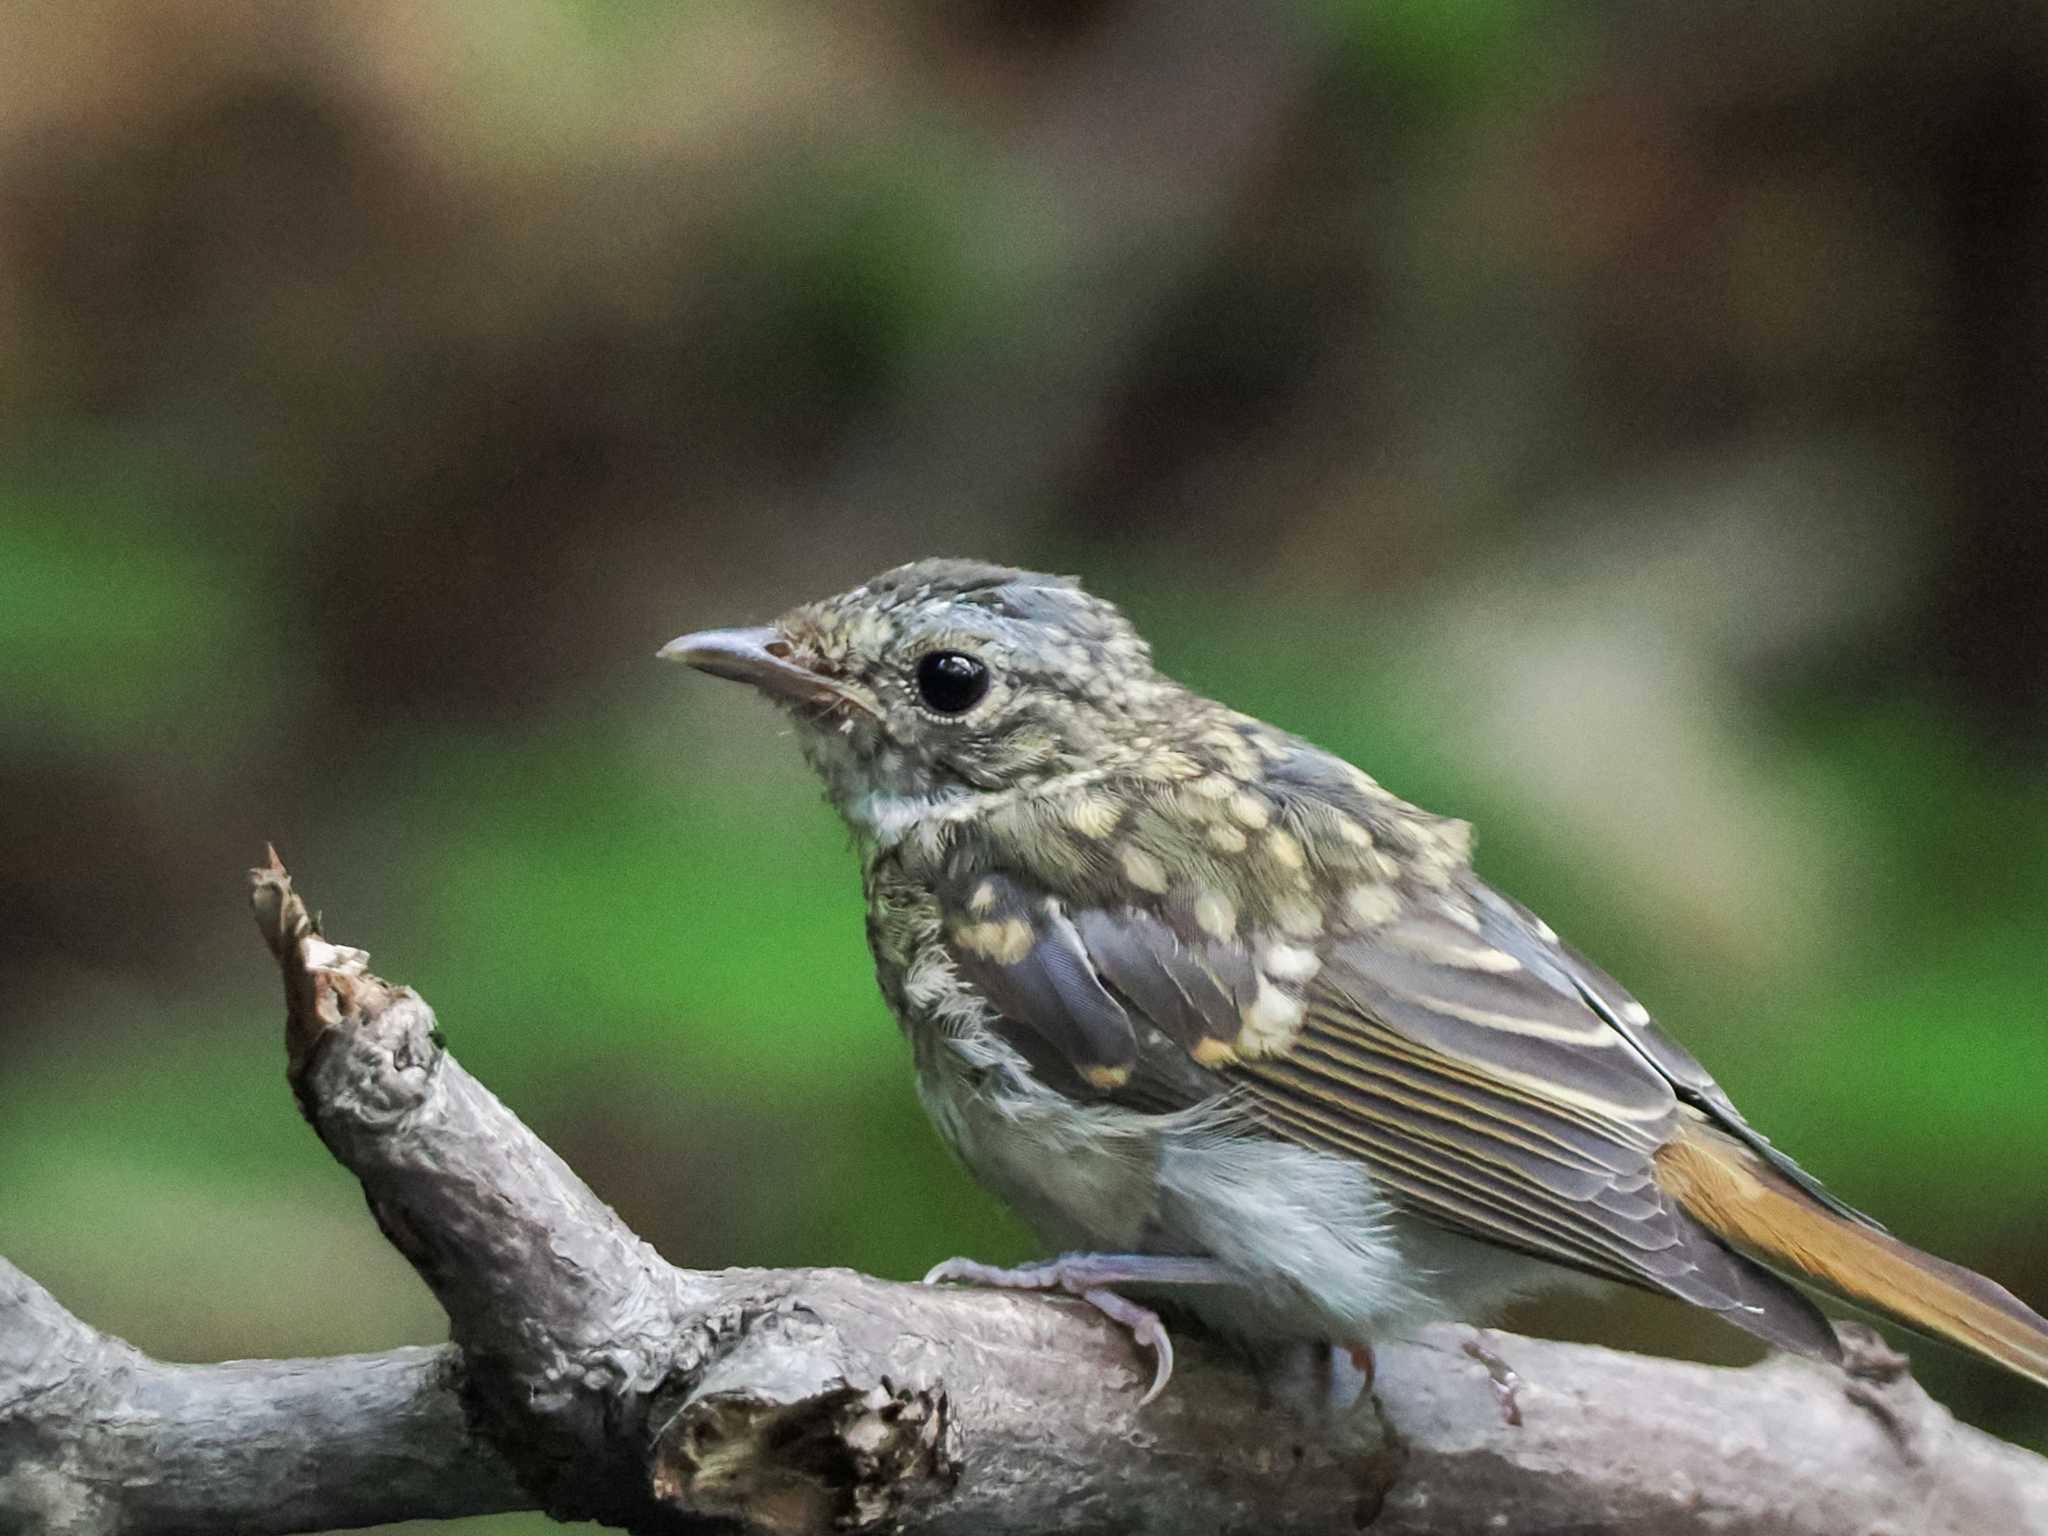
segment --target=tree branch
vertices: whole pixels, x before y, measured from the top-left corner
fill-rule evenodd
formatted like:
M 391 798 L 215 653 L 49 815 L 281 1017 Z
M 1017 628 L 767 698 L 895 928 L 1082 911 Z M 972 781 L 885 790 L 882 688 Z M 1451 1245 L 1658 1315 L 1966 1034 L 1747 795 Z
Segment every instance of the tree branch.
M 220 1530 L 286 1532 L 522 1508 L 529 1504 L 502 1458 L 466 1428 L 455 1385 L 461 1358 L 452 1346 L 312 1360 L 244 1361 L 208 1366 L 162 1364 L 80 1322 L 23 1273 L 0 1259 L 0 1531 L 74 1533 Z
M 841 1270 L 684 1272 L 666 1264 L 441 1046 L 424 1001 L 369 974 L 365 956 L 322 939 L 277 864 L 254 874 L 256 912 L 286 977 L 288 1074 L 303 1111 L 329 1149 L 362 1183 L 380 1226 L 429 1283 L 451 1318 L 451 1347 L 317 1361 L 164 1366 L 84 1326 L 19 1273 L 0 1264 L 0 1532 L 286 1531 L 523 1507 L 640 1530 L 1034 1532 L 1047 1529 L 1432 1533 L 1496 1528 L 1676 1533 L 2048 1532 L 2048 1463 L 1954 1423 L 1880 1346 L 1864 1346 L 1851 1373 L 1788 1358 L 1731 1371 L 1504 1336 L 1495 1343 L 1520 1373 L 1521 1426 L 1505 1424 L 1460 1329 L 1380 1348 L 1375 1397 L 1339 1411 L 1191 1338 L 1165 1397 L 1137 1408 L 1150 1368 L 1121 1332 L 1079 1304 L 1026 1296 L 890 1284 Z

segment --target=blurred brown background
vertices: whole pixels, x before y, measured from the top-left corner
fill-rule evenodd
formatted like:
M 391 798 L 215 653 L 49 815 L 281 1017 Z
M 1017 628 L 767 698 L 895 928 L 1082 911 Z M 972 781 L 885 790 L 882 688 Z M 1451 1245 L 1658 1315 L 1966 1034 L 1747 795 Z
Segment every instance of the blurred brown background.
M 1140 618 L 1169 671 L 1346 753 L 1414 800 L 1481 823 L 1481 866 L 1631 983 L 1781 1143 L 1896 1229 L 2048 1302 L 2048 516 L 2048 12 L 1972 4 L 1625 7 L 1474 0 L 689 5 L 577 0 L 278 6 L 239 0 L 17 0 L 0 20 L 0 1249 L 92 1322 L 180 1358 L 363 1349 L 438 1336 L 438 1315 L 294 1113 L 282 1082 L 275 983 L 243 909 L 240 873 L 274 838 L 334 932 L 427 993 L 458 1052 L 678 1263 L 847 1263 L 905 1276 L 954 1251 L 1013 1258 L 1027 1241 L 946 1159 L 922 1121 L 863 951 L 855 864 L 769 710 L 651 661 L 680 629 L 758 618 L 916 555 L 955 552 L 1080 572 Z M 1626 1297 L 1521 1315 L 1518 1325 L 1733 1360 L 1746 1342 L 1672 1305 Z M 1962 1415 L 2048 1447 L 2048 1396 L 1916 1343 L 1920 1376 Z

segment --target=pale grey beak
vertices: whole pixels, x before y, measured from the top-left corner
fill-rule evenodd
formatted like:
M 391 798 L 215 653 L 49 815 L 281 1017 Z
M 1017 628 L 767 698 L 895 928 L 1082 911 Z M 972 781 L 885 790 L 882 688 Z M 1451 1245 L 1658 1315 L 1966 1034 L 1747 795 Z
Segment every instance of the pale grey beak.
M 663 646 L 657 654 L 660 659 L 677 661 L 712 675 L 748 683 L 768 693 L 803 702 L 823 704 L 846 702 L 866 706 L 835 680 L 819 675 L 795 660 L 793 648 L 778 630 L 766 626 L 704 631 L 683 635 Z

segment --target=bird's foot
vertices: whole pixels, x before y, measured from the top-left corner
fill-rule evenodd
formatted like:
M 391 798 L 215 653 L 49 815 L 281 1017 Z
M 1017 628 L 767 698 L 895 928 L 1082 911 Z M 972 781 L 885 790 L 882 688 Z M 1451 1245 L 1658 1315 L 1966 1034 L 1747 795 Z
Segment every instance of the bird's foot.
M 936 1265 L 923 1277 L 925 1285 L 960 1282 L 1001 1289 L 1063 1292 L 1081 1299 L 1130 1331 L 1134 1341 L 1155 1354 L 1155 1378 L 1140 1400 L 1141 1407 L 1158 1398 L 1172 1376 L 1174 1357 L 1170 1336 L 1158 1314 L 1106 1288 L 1118 1284 L 1208 1285 L 1229 1283 L 1222 1265 L 1196 1257 L 1076 1253 L 1035 1264 L 1005 1268 L 958 1257 Z
M 1475 1332 L 1475 1337 L 1462 1345 L 1464 1354 L 1485 1366 L 1504 1423 L 1519 1428 L 1522 1421 L 1517 1393 L 1523 1382 L 1517 1372 L 1500 1356 L 1485 1345 Z

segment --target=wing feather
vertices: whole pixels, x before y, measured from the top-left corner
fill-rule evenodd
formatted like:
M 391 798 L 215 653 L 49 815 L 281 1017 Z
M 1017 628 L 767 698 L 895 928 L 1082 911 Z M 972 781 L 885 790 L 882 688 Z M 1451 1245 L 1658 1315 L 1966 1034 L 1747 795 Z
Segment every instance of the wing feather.
M 1415 898 L 1377 927 L 1331 919 L 1310 951 L 1291 939 L 1284 952 L 1295 974 L 1278 976 L 1250 935 L 1206 935 L 1173 903 L 1066 903 L 1018 875 L 957 868 L 939 887 L 943 934 L 958 968 L 1002 1014 L 998 1027 L 1048 1081 L 1074 1094 L 1167 1111 L 1235 1087 L 1274 1136 L 1363 1161 L 1392 1198 L 1423 1219 L 1560 1265 L 1662 1291 L 1707 1307 L 1783 1346 L 1826 1355 L 1834 1346 L 1821 1316 L 1799 1293 L 1721 1244 L 1658 1186 L 1656 1157 L 1686 1116 L 1713 1116 L 1725 1098 L 1690 1057 L 1655 1031 L 1612 983 L 1565 951 L 1535 920 L 1479 885 Z
M 1261 1096 L 1261 1107 L 1290 1138 L 1366 1161 L 1389 1193 L 1419 1208 L 1428 1208 L 1445 1224 L 1538 1257 L 1619 1281 L 1642 1284 L 1640 1266 L 1623 1261 L 1610 1247 L 1590 1241 L 1574 1222 L 1558 1220 L 1541 1206 L 1519 1200 L 1479 1171 L 1432 1153 L 1424 1144 L 1379 1132 L 1369 1126 L 1319 1107 L 1284 1083 L 1275 1082 L 1273 1094 Z
M 1244 1004 L 1256 994 L 1256 977 L 1250 960 L 1240 948 L 1208 941 L 1183 939 L 1167 922 L 1136 907 L 1084 909 L 1074 917 L 1091 957 L 1104 979 L 1163 1031 L 1193 1052 L 1203 1040 L 1229 1040 L 1237 1034 Z
M 1529 909 L 1476 879 L 1468 883 L 1481 933 L 1562 992 L 1569 991 L 1639 1053 L 1671 1084 L 1678 1098 L 1704 1113 L 1707 1119 L 1757 1152 L 1769 1165 L 1836 1214 L 1875 1231 L 1885 1230 L 1878 1222 L 1839 1199 L 1747 1122 L 1727 1095 L 1697 1059 L 1657 1026 L 1649 1013 L 1619 982 L 1562 941 Z
M 1009 1027 L 1002 1031 L 1036 1068 L 1065 1082 L 1075 1076 L 1096 1087 L 1127 1080 L 1137 1057 L 1137 1030 L 1125 1009 L 1103 984 L 1079 932 L 1057 901 L 999 873 L 976 877 L 969 889 L 942 892 L 947 946 L 957 967 L 999 1011 Z
M 1672 1086 L 1576 995 L 1559 992 L 1505 951 L 1488 945 L 1447 916 L 1417 913 L 1403 919 L 1389 932 L 1369 931 L 1338 942 L 1316 984 L 1340 1009 L 1384 1023 L 1421 1047 L 1465 1063 L 1503 1081 L 1523 1085 L 1545 1100 L 1579 1106 L 1599 1121 L 1654 1123 L 1666 1120 L 1677 1104 Z M 1464 962 L 1476 953 L 1500 956 L 1512 969 L 1477 968 Z

